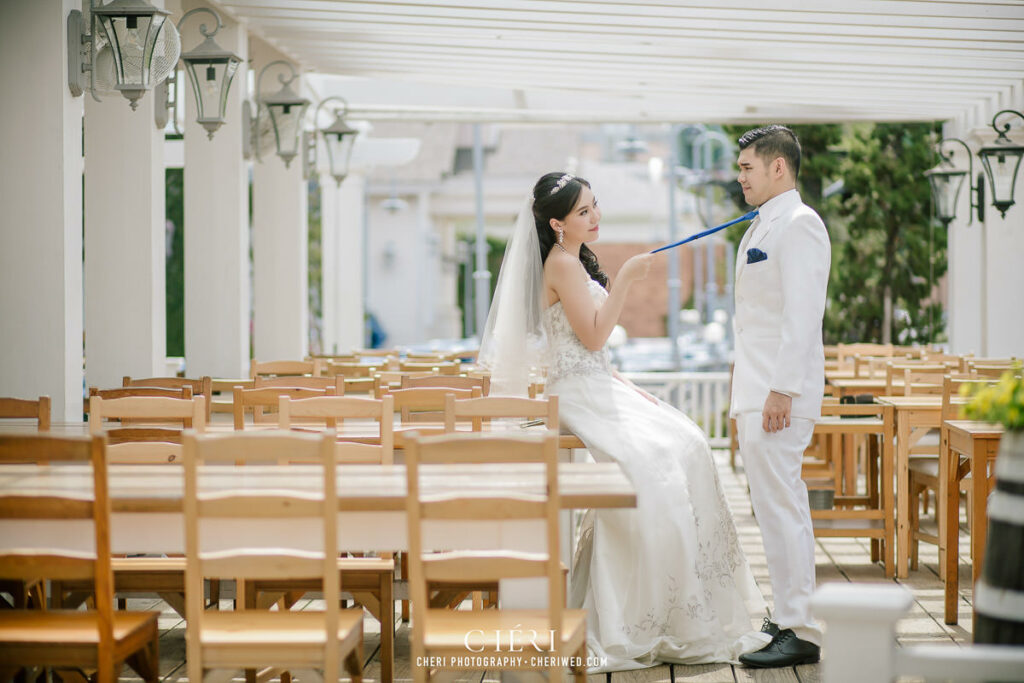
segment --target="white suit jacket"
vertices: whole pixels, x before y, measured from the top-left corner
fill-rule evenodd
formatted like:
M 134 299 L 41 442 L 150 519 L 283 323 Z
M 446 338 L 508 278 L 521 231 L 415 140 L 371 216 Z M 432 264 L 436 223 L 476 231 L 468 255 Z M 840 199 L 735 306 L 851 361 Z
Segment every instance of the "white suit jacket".
M 824 360 L 822 325 L 831 256 L 829 238 L 824 223 L 814 210 L 803 204 L 797 190 L 790 190 L 774 197 L 759 208 L 759 220 L 750 226 L 742 240 L 737 254 L 735 294 L 735 361 L 730 412 L 733 416 L 748 412 L 761 412 L 769 391 L 774 390 L 793 396 L 791 417 L 820 419 L 824 382 Z M 747 251 L 754 248 L 766 253 L 767 259 L 749 264 Z

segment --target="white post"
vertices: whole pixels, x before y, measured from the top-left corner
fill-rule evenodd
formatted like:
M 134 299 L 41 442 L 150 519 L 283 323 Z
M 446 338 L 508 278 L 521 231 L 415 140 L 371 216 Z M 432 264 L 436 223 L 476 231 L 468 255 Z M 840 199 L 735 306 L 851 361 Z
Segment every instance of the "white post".
M 85 275 L 86 385 L 107 388 L 120 386 L 123 375 L 147 377 L 164 375 L 166 368 L 165 260 L 166 256 L 164 133 L 153 123 L 156 100 L 150 92 L 140 100 L 137 111 L 132 111 L 121 95 L 106 96 L 101 103 L 85 96 Z
M 253 341 L 254 357 L 259 360 L 300 360 L 308 353 L 308 196 L 307 185 L 302 176 L 302 159 L 296 156 L 288 167 L 274 151 L 267 151 L 253 167 L 252 217 L 253 263 Z M 264 65 L 284 57 L 260 41 L 253 41 L 253 68 L 257 76 Z M 262 80 L 263 95 L 271 94 L 281 86 L 275 77 L 285 71 L 279 66 L 268 70 Z
M 82 131 L 83 99 L 73 97 L 68 88 L 66 24 L 69 11 L 82 9 L 80 0 L 6 0 L 0 4 L 0 81 L 4 94 L 0 143 L 6 166 L 0 188 L 0 323 L 0 395 L 26 398 L 50 395 L 53 420 L 82 420 L 82 168 Z
M 364 346 L 364 308 L 365 304 L 364 275 L 368 265 L 365 259 L 366 250 L 364 245 L 365 195 L 366 176 L 362 173 L 350 173 L 336 194 L 336 252 L 335 261 L 337 265 L 336 284 L 335 338 L 340 352 L 344 353 Z
M 186 374 L 191 377 L 206 375 L 231 378 L 247 376 L 249 364 L 250 278 L 249 253 L 248 174 L 242 148 L 242 105 L 246 97 L 248 38 L 243 27 L 222 14 L 224 25 L 215 38 L 220 45 L 241 55 L 242 61 L 229 92 L 225 123 L 210 140 L 206 132 L 195 120 L 196 103 L 190 88 L 182 87 L 185 97 L 184 237 L 185 251 L 185 340 Z M 182 9 L 186 11 L 200 3 L 185 2 Z
M 891 681 L 896 677 L 895 627 L 898 620 L 909 608 L 913 600 L 912 593 L 899 585 L 829 583 L 820 587 L 812 598 L 811 605 L 815 617 L 825 622 L 821 677 L 829 683 L 860 683 L 864 681 Z
M 338 287 L 339 267 L 345 267 L 338 245 L 338 196 L 341 190 L 331 174 L 325 171 L 319 173 L 321 249 L 321 290 L 320 295 L 322 316 L 321 321 L 321 353 L 328 354 L 344 353 L 339 350 L 338 337 L 338 313 L 339 291 Z

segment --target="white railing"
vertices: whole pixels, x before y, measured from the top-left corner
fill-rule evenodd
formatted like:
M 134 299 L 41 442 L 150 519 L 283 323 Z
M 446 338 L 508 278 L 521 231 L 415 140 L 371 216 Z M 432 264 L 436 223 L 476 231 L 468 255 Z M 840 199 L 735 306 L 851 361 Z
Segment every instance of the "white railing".
M 638 386 L 675 407 L 695 421 L 706 432 L 712 448 L 725 448 L 729 446 L 728 425 L 729 398 L 729 372 L 634 372 L 621 374 Z
M 896 625 L 899 619 L 908 612 L 913 603 L 913 595 L 903 586 L 880 584 L 829 583 L 820 587 L 812 599 L 812 609 L 816 617 L 826 622 L 823 646 L 821 677 L 824 683 L 861 683 L 865 681 L 889 682 L 904 677 L 919 679 L 979 683 L 983 681 L 1018 681 L 1024 679 L 1024 647 L 1002 645 L 971 645 L 959 647 L 953 644 L 919 645 L 899 647 L 896 642 Z

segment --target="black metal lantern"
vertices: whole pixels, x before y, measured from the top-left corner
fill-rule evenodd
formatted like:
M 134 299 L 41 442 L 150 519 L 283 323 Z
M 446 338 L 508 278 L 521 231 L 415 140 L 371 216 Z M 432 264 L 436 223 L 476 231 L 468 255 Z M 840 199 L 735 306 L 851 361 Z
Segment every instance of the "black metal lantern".
M 1004 218 L 1006 211 L 1015 203 L 1014 192 L 1018 172 L 1024 152 L 1024 146 L 1013 142 L 1005 135 L 1010 129 L 1009 123 L 1004 123 L 1000 129 L 995 122 L 1002 114 L 1012 114 L 1024 120 L 1024 114 L 1013 110 L 1002 110 L 994 115 L 991 126 L 999 135 L 992 144 L 981 148 L 978 153 L 992 189 L 992 202 Z
M 94 21 L 99 24 L 112 50 L 116 80 L 115 88 L 129 101 L 133 110 L 137 108 L 139 99 L 154 85 L 152 74 L 156 44 L 170 12 L 150 5 L 143 0 L 112 0 L 109 4 L 91 9 Z M 95 30 L 92 37 L 95 42 Z
M 217 24 L 213 32 L 208 32 L 205 24 L 200 24 L 199 31 L 206 39 L 194 49 L 180 55 L 195 97 L 197 111 L 197 121 L 208 131 L 208 136 L 211 140 L 214 133 L 225 121 L 228 94 L 234 77 L 242 59 L 232 51 L 221 48 L 212 37 L 223 27 L 219 14 L 210 9 L 203 7 L 186 12 L 178 23 L 179 29 L 187 17 L 198 12 L 207 12 L 216 19 Z M 179 97 L 176 92 L 175 97 L 177 103 Z
M 937 217 L 947 228 L 956 216 L 959 193 L 965 178 L 973 178 L 973 160 L 970 149 L 962 140 L 955 138 L 948 138 L 938 141 L 938 151 L 940 161 L 937 166 L 924 173 L 930 183 Z M 969 186 L 970 204 L 972 210 L 968 217 L 968 226 L 973 222 L 974 209 L 977 210 L 979 221 L 984 221 L 984 178 L 979 174 L 976 186 Z M 970 167 L 968 171 L 956 168 L 953 163 L 953 153 L 943 154 L 943 146 L 951 141 L 963 146 L 966 151 Z M 977 192 L 979 202 L 974 203 L 973 196 Z
M 328 102 L 337 100 L 342 103 L 342 108 L 334 111 L 335 119 L 331 125 L 320 130 L 327 152 L 330 172 L 339 187 L 347 175 L 353 146 L 359 131 L 345 123 L 344 118 L 348 108 L 347 101 L 340 97 L 334 96 L 321 101 L 316 110 L 314 118 L 314 125 L 318 119 L 321 107 Z
M 284 161 L 287 168 L 299 151 L 302 120 L 310 101 L 296 94 L 290 84 L 299 77 L 291 64 L 283 60 L 279 60 L 270 63 L 261 70 L 257 83 L 257 115 L 256 130 L 259 131 L 260 106 L 267 110 L 275 141 L 276 152 Z M 291 77 L 279 76 L 282 87 L 277 93 L 264 97 L 260 96 L 260 85 L 262 77 L 268 68 L 278 64 L 286 65 L 291 73 Z M 258 154 L 258 143 L 256 147 Z

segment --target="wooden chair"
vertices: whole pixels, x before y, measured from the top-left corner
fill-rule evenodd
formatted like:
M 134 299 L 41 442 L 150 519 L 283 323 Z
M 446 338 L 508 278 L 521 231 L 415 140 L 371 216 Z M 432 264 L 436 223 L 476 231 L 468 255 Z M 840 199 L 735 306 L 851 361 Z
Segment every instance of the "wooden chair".
M 280 396 L 288 396 L 292 398 L 309 398 L 319 396 L 333 395 L 333 389 L 294 388 L 290 387 L 273 386 L 262 388 L 245 389 L 236 386 L 233 391 L 233 399 L 232 403 L 234 430 L 243 430 L 245 426 L 245 413 L 251 411 L 254 424 L 278 422 L 276 416 L 266 414 L 277 411 Z
M 940 529 L 934 534 L 925 532 L 921 527 L 921 508 L 927 514 L 927 497 L 932 492 L 938 500 L 940 467 L 939 454 L 932 457 L 924 456 L 912 457 L 909 463 L 910 515 L 910 569 L 917 569 L 919 562 L 919 545 L 922 540 L 939 546 L 941 533 L 947 523 L 959 526 L 959 508 L 940 511 L 936 504 L 936 520 Z M 976 379 L 970 379 L 960 375 L 945 375 L 943 383 L 941 417 L 943 425 L 940 431 L 940 444 L 947 440 L 945 421 L 961 419 L 961 411 L 967 400 L 959 395 L 960 387 L 980 384 Z M 975 473 L 969 473 L 958 478 L 960 493 L 969 493 L 971 480 Z M 944 512 L 946 519 L 939 519 L 940 512 Z M 990 378 L 989 383 L 996 381 Z
M 853 370 L 853 358 L 858 355 L 868 356 L 891 357 L 895 351 L 895 347 L 891 344 L 861 343 L 848 344 L 844 343 L 839 343 L 836 349 L 837 369 L 844 370 Z
M 272 377 L 258 376 L 254 378 L 253 387 L 257 389 L 272 387 L 307 388 L 322 390 L 331 389 L 337 397 L 345 394 L 345 381 L 343 377 L 318 376 L 302 376 L 276 376 Z
M 401 378 L 401 389 L 436 387 L 459 389 L 468 389 L 479 388 L 482 396 L 488 396 L 490 388 L 490 375 L 482 377 L 472 377 L 459 375 L 455 376 L 449 375 L 433 375 L 417 377 L 404 374 Z
M 399 370 L 405 372 L 431 372 L 442 375 L 459 375 L 461 368 L 460 362 L 453 362 L 434 361 L 428 362 L 401 361 L 399 365 Z
M 906 396 L 923 394 L 930 395 L 941 395 L 942 391 L 944 378 L 949 372 L 949 368 L 935 369 L 924 369 L 908 367 L 903 369 L 903 389 Z
M 51 421 L 51 404 L 49 396 L 42 396 L 37 399 L 0 398 L 0 419 L 13 418 L 28 418 L 37 420 L 38 431 L 49 431 Z
M 543 434 L 496 435 L 460 434 L 410 438 L 406 454 L 408 535 L 411 566 L 410 588 L 414 614 L 411 643 L 411 661 L 437 661 L 440 669 L 471 670 L 457 660 L 464 659 L 468 646 L 475 656 L 505 658 L 509 627 L 548 636 L 536 645 L 542 660 L 525 654 L 518 668 L 547 670 L 551 681 L 559 680 L 564 667 L 557 664 L 561 658 L 576 657 L 577 666 L 572 667 L 577 683 L 586 682 L 586 612 L 564 609 L 564 588 L 559 556 L 558 432 L 550 430 Z M 533 520 L 544 527 L 543 540 L 535 551 L 507 550 L 480 550 L 469 543 L 435 553 L 424 543 L 424 528 L 435 520 L 467 524 L 478 521 Z M 431 607 L 427 596 L 436 586 L 493 583 L 505 578 L 533 578 L 546 580 L 547 602 L 545 609 L 497 609 L 462 611 Z M 495 470 L 495 491 L 455 490 L 443 496 L 421 496 L 420 480 L 441 466 L 457 463 L 483 463 L 501 468 L 514 463 L 540 465 L 535 488 L 528 493 L 507 493 L 507 470 Z M 413 666 L 414 680 L 423 683 L 433 678 L 433 666 Z
M 1019 360 L 1013 360 L 1005 362 L 993 362 L 991 361 L 984 363 L 968 363 L 967 371 L 974 377 L 999 379 L 1004 374 L 1009 371 L 1020 374 Z
M 164 464 L 181 462 L 181 431 L 188 427 L 200 433 L 205 430 L 205 397 L 173 398 L 149 395 L 104 399 L 103 390 L 90 398 L 89 429 L 91 435 L 114 435 L 119 442 L 108 447 L 108 461 L 112 463 Z M 114 557 L 112 561 L 115 590 L 120 610 L 128 606 L 124 595 L 154 592 L 180 614 L 184 613 L 184 557 Z M 54 600 L 59 604 L 70 608 L 81 604 L 90 595 L 89 586 L 73 581 L 58 581 L 53 584 Z M 109 429 L 103 421 L 133 419 L 133 426 Z M 154 421 L 175 421 L 179 423 L 176 427 L 134 426 L 134 423 L 147 423 Z M 211 585 L 211 596 L 214 602 L 219 594 L 219 585 Z M 187 385 L 178 390 L 188 395 L 192 390 Z M 129 388 L 128 390 L 142 390 L 146 388 Z
M 174 442 L 180 439 L 180 429 L 191 428 L 201 431 L 205 430 L 205 397 L 185 398 L 147 395 L 106 398 L 98 393 L 89 398 L 89 433 L 93 435 L 106 434 L 110 437 L 116 437 L 116 442 L 135 441 L 165 441 Z M 116 420 L 124 424 L 129 422 L 134 426 L 107 429 L 105 420 Z M 179 423 L 177 427 L 152 427 L 153 423 Z M 180 391 L 184 394 L 190 393 L 190 389 L 186 386 Z M 140 390 L 136 389 L 108 390 L 114 392 Z
M 89 387 L 89 396 L 90 402 L 85 403 L 85 410 L 88 414 L 91 410 L 91 398 L 97 396 L 105 400 L 135 397 L 151 397 L 192 400 L 193 396 L 191 386 L 186 385 L 176 388 L 152 387 L 125 387 L 106 389 L 100 389 L 96 387 Z M 142 421 L 154 424 L 169 422 L 174 424 L 180 420 L 173 418 L 160 418 L 150 417 Z M 127 417 L 118 417 L 122 425 L 140 421 Z
M 208 376 L 204 376 L 197 379 L 193 379 L 174 377 L 133 378 L 129 376 L 123 376 L 123 387 L 145 387 L 180 388 L 186 386 L 191 387 L 192 396 L 204 396 L 206 403 L 206 422 L 210 423 L 212 406 L 212 379 Z
M 919 373 L 936 373 L 945 374 L 950 372 L 950 368 L 942 363 L 926 363 L 909 360 L 902 360 L 898 362 L 887 362 L 886 367 L 886 383 L 885 396 L 904 395 L 905 388 L 897 384 L 896 380 L 903 381 L 906 369 Z
M 378 425 L 378 436 L 358 437 L 358 440 L 345 440 L 339 444 L 338 463 L 394 464 L 394 398 L 386 394 L 382 399 L 376 399 L 342 396 L 324 396 L 296 399 L 286 396 L 279 397 L 278 425 L 280 429 L 292 429 L 294 418 L 304 418 L 304 424 L 321 420 L 326 428 L 335 428 L 346 419 L 374 419 Z
M 305 361 L 280 360 L 259 362 L 252 358 L 250 368 L 250 379 L 259 376 L 299 376 L 303 375 L 318 376 L 322 375 L 322 363 L 317 359 Z
M 512 419 L 517 418 L 529 421 L 542 421 L 547 429 L 559 431 L 558 396 L 551 396 L 541 399 L 501 396 L 460 399 L 450 394 L 446 399 L 444 412 L 445 432 L 455 432 L 457 422 L 469 420 L 472 424 L 472 431 L 481 431 L 484 425 L 495 419 Z
M 92 483 L 92 500 L 83 500 L 80 496 L 42 495 L 7 495 L 0 497 L 0 520 L 22 523 L 31 520 L 40 525 L 54 524 L 67 525 L 75 520 L 92 521 L 92 549 L 6 548 L 0 550 L 0 578 L 7 580 L 29 577 L 88 580 L 97 598 L 95 610 L 0 610 L 0 675 L 5 681 L 20 667 L 43 666 L 95 670 L 97 683 L 115 683 L 122 665 L 126 663 L 148 683 L 156 683 L 159 679 L 157 612 L 113 612 L 113 580 L 110 559 L 110 506 L 104 438 L 99 436 L 65 438 L 31 435 L 2 435 L 0 439 L 0 462 L 40 461 L 90 463 Z
M 341 590 L 337 545 L 337 481 L 333 431 L 319 435 L 271 432 L 201 436 L 188 432 L 184 437 L 187 627 L 186 635 L 188 679 L 201 683 L 208 669 L 233 670 L 283 666 L 293 670 L 322 669 L 325 682 L 338 681 L 341 657 L 354 683 L 362 680 L 362 610 L 339 610 Z M 256 610 L 212 611 L 203 610 L 203 578 L 236 578 L 241 582 L 251 579 L 302 579 L 318 581 L 323 593 L 325 611 Z M 289 490 L 285 481 L 266 491 L 243 489 L 211 495 L 202 493 L 203 466 L 232 464 L 242 459 L 250 463 L 274 463 L 293 457 L 322 464 L 322 489 L 313 497 L 308 490 Z M 231 519 L 237 524 L 263 525 L 270 509 L 276 519 L 320 518 L 322 531 L 318 552 L 301 547 L 282 548 L 279 541 L 272 547 L 209 547 L 210 539 L 201 539 L 202 520 Z
M 355 362 L 350 363 L 346 362 L 328 362 L 325 373 L 329 376 L 335 376 L 340 375 L 346 378 L 372 378 L 383 367 L 378 365 L 372 365 Z M 383 366 L 386 370 L 386 365 Z

